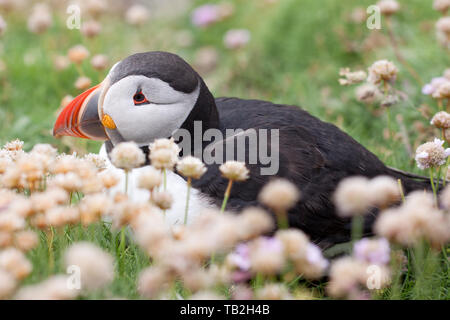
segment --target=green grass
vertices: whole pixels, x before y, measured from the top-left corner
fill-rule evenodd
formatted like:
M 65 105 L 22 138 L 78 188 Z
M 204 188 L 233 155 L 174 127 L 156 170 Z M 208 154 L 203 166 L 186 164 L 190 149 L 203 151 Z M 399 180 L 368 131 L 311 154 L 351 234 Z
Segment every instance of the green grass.
M 65 29 L 65 16 L 61 13 L 55 16 L 54 24 L 46 34 L 38 36 L 27 31 L 25 16 L 16 13 L 3 15 L 9 26 L 4 36 L 0 38 L 0 58 L 7 66 L 6 72 L 0 72 L 0 144 L 18 138 L 25 141 L 25 149 L 30 149 L 34 144 L 47 142 L 59 147 L 62 152 L 74 147 L 78 150 L 98 151 L 99 143 L 73 139 L 57 140 L 50 135 L 61 99 L 67 94 L 76 95 L 80 93 L 72 86 L 78 75 L 73 65 L 60 73 L 52 67 L 52 55 L 65 54 L 71 46 L 82 43 L 93 53 L 106 53 L 113 63 L 134 52 L 156 50 L 172 51 L 181 55 L 190 63 L 194 62 L 195 52 L 203 46 L 214 46 L 219 52 L 219 66 L 211 73 L 204 76 L 215 96 L 234 96 L 264 99 L 279 103 L 298 105 L 323 120 L 333 122 L 390 165 L 406 170 L 419 172 L 402 141 L 389 142 L 382 137 L 386 125 L 385 112 L 374 116 L 365 105 L 355 100 L 353 87 L 341 87 L 337 81 L 339 69 L 343 67 L 365 68 L 378 59 L 390 59 L 401 69 L 395 88 L 406 93 L 408 98 L 392 108 L 392 119 L 401 114 L 413 149 L 438 133 L 431 129 L 419 134 L 414 124 L 418 121 L 428 128 L 429 119 L 421 114 L 418 107 L 429 106 L 431 115 L 438 109 L 433 101 L 420 93 L 421 85 L 416 82 L 399 62 L 389 44 L 366 51 L 360 50 L 350 51 L 346 48 L 349 41 L 359 45 L 372 33 L 364 24 L 358 25 L 348 21 L 348 16 L 352 9 L 358 6 L 366 7 L 374 1 L 330 0 L 284 0 L 273 6 L 263 6 L 259 0 L 245 1 L 234 0 L 236 12 L 230 19 L 205 29 L 192 27 L 188 13 L 176 18 L 157 17 L 141 28 L 130 27 L 119 17 L 102 17 L 103 32 L 94 40 L 85 40 L 78 31 Z M 438 45 L 434 35 L 434 23 L 440 15 L 431 8 L 431 1 L 409 0 L 401 2 L 403 11 L 394 17 L 394 28 L 401 45 L 400 50 L 408 62 L 420 75 L 424 83 L 442 73 L 445 68 L 450 67 L 450 55 Z M 96 243 L 115 255 L 117 247 L 116 235 L 101 223 L 87 228 L 76 227 L 58 231 L 54 241 L 55 268 L 49 270 L 47 239 L 43 234 L 40 247 L 29 254 L 35 270 L 25 283 L 35 283 L 55 272 L 63 272 L 61 258 L 64 249 L 73 241 L 86 240 Z M 400 293 L 387 290 L 379 298 L 421 298 L 450 299 L 448 259 L 445 264 L 433 264 L 427 267 L 435 271 L 431 279 L 426 279 L 428 290 L 417 293 L 413 275 L 405 281 Z M 144 254 L 132 244 L 127 250 L 125 268 L 106 293 L 93 294 L 89 299 L 114 296 L 137 298 L 135 280 L 139 271 L 149 263 Z M 227 50 L 222 43 L 223 34 L 230 28 L 248 28 L 252 33 L 252 40 L 248 47 L 237 52 Z M 193 45 L 187 48 L 179 48 L 174 39 L 175 31 L 189 29 L 193 35 Z M 83 66 L 84 72 L 96 82 L 104 78 L 106 72 L 98 73 L 91 69 L 87 60 Z M 398 131 L 399 127 L 394 120 L 393 130 Z M 26 59 L 35 61 L 26 65 Z M 196 1 L 199 5 L 208 1 Z

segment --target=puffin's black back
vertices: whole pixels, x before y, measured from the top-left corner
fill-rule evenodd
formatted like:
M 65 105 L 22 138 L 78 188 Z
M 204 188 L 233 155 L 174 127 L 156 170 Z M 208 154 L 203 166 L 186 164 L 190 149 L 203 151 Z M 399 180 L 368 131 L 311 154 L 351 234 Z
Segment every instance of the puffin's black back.
M 297 227 L 309 234 L 313 241 L 320 243 L 324 246 L 350 240 L 351 221 L 337 216 L 331 199 L 338 183 L 344 178 L 357 175 L 372 177 L 380 175 L 400 176 L 388 168 L 373 154 L 348 135 L 333 125 L 322 121 L 296 106 L 278 105 L 264 101 L 233 98 L 218 98 L 216 103 L 219 114 L 220 129 L 224 132 L 228 129 L 279 129 L 279 170 L 276 176 L 286 178 L 295 184 L 302 192 L 302 200 L 289 213 L 289 223 L 291 227 Z M 261 188 L 274 176 L 265 176 L 260 174 L 261 163 L 249 165 L 250 179 L 244 182 L 237 182 L 233 186 L 227 208 L 238 211 L 245 207 L 258 205 L 257 196 Z M 194 186 L 212 197 L 219 206 L 228 182 L 220 176 L 218 165 L 210 165 L 207 172 L 200 181 L 196 181 Z M 401 176 L 406 191 L 430 187 L 426 182 L 418 182 L 407 177 Z M 366 217 L 365 232 L 369 235 L 376 215 L 376 209 Z M 245 161 L 248 163 L 248 153 Z

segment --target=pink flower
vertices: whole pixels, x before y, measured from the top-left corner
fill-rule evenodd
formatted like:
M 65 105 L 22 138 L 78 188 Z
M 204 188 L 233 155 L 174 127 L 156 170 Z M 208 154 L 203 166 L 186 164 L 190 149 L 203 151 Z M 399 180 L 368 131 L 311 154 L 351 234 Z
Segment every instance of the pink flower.
M 215 23 L 220 20 L 219 9 L 220 8 L 216 5 L 210 4 L 200 6 L 193 11 L 191 16 L 191 20 L 193 24 L 199 27 L 206 27 Z
M 251 34 L 249 30 L 243 29 L 232 29 L 227 32 L 224 37 L 224 42 L 225 46 L 229 49 L 238 49 L 243 47 L 249 42 L 251 38 Z
M 250 262 L 249 249 L 248 245 L 244 244 L 239 244 L 233 253 L 231 253 L 230 258 L 233 264 L 237 266 L 241 271 L 248 271 L 250 268 L 251 264 Z
M 306 250 L 306 257 L 309 263 L 320 267 L 322 270 L 328 267 L 329 263 L 323 256 L 321 251 L 319 247 L 315 244 L 309 243 Z
M 358 260 L 367 262 L 372 264 L 383 265 L 387 264 L 390 260 L 390 249 L 389 242 L 385 238 L 377 239 L 373 239 L 363 238 L 354 244 L 353 253 Z
M 425 85 L 422 89 L 422 93 L 426 95 L 430 95 L 433 94 L 436 89 L 442 84 L 448 81 L 449 80 L 444 77 L 434 77 L 436 78 L 432 78 L 431 82 Z

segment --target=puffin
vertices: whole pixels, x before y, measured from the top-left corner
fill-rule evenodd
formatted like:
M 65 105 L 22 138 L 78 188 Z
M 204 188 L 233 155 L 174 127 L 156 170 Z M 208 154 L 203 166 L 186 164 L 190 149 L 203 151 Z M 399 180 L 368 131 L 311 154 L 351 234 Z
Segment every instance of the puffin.
M 104 141 L 100 153 L 108 162 L 108 167 L 123 175 L 122 170 L 113 167 L 107 156 L 114 146 L 124 141 L 134 141 L 148 156 L 150 144 L 160 138 L 174 138 L 176 143 L 185 143 L 179 157 L 201 154 L 213 145 L 224 150 L 235 140 L 249 132 L 275 132 L 275 135 L 257 136 L 257 142 L 265 142 L 267 149 L 275 153 L 277 164 L 270 167 L 265 158 L 254 157 L 255 150 L 249 139 L 244 139 L 244 154 L 239 154 L 237 143 L 231 145 L 231 151 L 217 155 L 220 160 L 205 164 L 208 170 L 199 180 L 193 180 L 189 213 L 190 224 L 203 209 L 221 207 L 228 181 L 220 174 L 219 165 L 227 160 L 245 161 L 249 170 L 249 180 L 233 184 L 226 209 L 236 213 L 247 207 L 262 206 L 258 201 L 258 195 L 263 186 L 275 178 L 286 178 L 301 190 L 302 198 L 288 213 L 288 226 L 303 230 L 312 240 L 323 248 L 351 240 L 351 220 L 339 216 L 333 202 L 333 194 L 341 179 L 353 176 L 363 176 L 371 178 L 385 174 L 401 181 L 406 194 L 414 190 L 429 188 L 429 182 L 418 176 L 388 167 L 372 153 L 351 137 L 331 123 L 324 122 L 297 106 L 277 104 L 260 100 L 249 100 L 232 97 L 214 98 L 201 76 L 180 56 L 169 52 L 153 51 L 133 54 L 116 63 L 102 82 L 73 99 L 60 113 L 54 125 L 53 136 L 69 136 Z M 168 189 L 175 197 L 173 206 L 166 214 L 170 224 L 182 223 L 186 193 L 186 180 L 176 172 L 169 172 L 167 178 Z M 136 187 L 141 167 L 133 170 L 129 179 L 129 196 L 136 201 L 147 201 L 149 196 L 147 191 Z M 364 217 L 364 235 L 370 235 L 379 210 L 375 209 Z M 203 139 L 198 138 L 208 136 L 208 132 L 216 132 L 215 138 Z M 178 132 L 188 133 L 179 138 Z M 121 185 L 116 191 L 124 189 Z

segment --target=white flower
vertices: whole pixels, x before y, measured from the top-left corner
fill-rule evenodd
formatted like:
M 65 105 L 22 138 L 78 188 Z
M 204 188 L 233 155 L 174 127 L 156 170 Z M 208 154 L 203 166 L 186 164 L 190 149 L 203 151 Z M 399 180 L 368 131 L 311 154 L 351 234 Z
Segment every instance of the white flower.
M 445 164 L 446 159 L 450 154 L 450 148 L 444 149 L 443 147 L 444 141 L 437 138 L 435 138 L 433 142 L 428 142 L 422 145 L 417 148 L 416 153 L 415 159 L 418 167 L 423 170 L 429 168 L 434 167 L 438 167 Z
M 123 142 L 115 146 L 110 155 L 112 163 L 117 167 L 126 170 L 130 170 L 138 167 L 145 163 L 145 156 L 143 152 L 136 143 L 132 142 Z
M 73 265 L 79 267 L 81 272 L 80 271 L 82 289 L 91 290 L 97 290 L 109 284 L 114 279 L 114 270 L 113 259 L 110 255 L 91 243 L 85 242 L 80 242 L 72 245 L 66 252 L 64 256 L 65 265 L 68 267 Z
M 190 178 L 199 179 L 206 171 L 207 170 L 201 160 L 197 158 L 190 156 L 186 156 L 188 157 L 185 157 L 177 163 L 177 171 L 181 173 L 184 176 Z
M 249 175 L 249 171 L 246 167 L 244 162 L 240 162 L 236 161 L 232 160 L 234 161 L 228 161 L 223 164 L 219 167 L 219 169 L 223 176 L 228 179 L 234 181 L 243 181 L 247 180 Z

